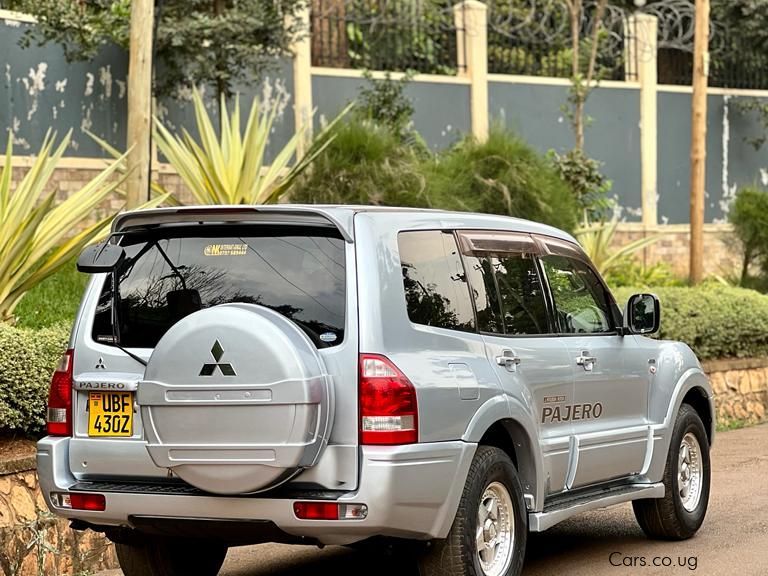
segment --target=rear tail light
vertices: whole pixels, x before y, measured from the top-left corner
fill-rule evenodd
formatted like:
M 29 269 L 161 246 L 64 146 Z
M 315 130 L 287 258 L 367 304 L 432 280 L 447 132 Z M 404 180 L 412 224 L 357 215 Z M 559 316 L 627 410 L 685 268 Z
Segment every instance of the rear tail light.
M 334 502 L 294 502 L 293 507 L 295 516 L 300 519 L 311 520 L 361 520 L 367 517 L 368 509 L 366 504 L 342 504 Z
M 104 494 L 84 493 L 51 493 L 52 501 L 56 507 L 78 510 L 95 511 L 104 511 L 106 508 L 106 500 Z
M 363 445 L 390 445 L 416 443 L 418 439 L 418 416 L 416 392 L 414 386 L 402 372 L 388 359 L 382 355 L 368 354 L 360 354 L 359 392 L 360 396 L 360 440 Z
M 72 436 L 72 397 L 73 375 L 73 350 L 69 349 L 62 357 L 52 377 L 49 391 L 47 415 L 47 431 L 50 436 Z

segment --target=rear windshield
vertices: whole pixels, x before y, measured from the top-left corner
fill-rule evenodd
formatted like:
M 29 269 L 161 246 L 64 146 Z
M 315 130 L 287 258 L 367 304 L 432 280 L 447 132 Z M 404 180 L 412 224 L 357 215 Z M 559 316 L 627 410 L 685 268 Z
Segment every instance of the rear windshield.
M 258 304 L 269 308 L 292 320 L 308 334 L 318 347 L 338 345 L 343 339 L 345 316 L 345 256 L 343 239 L 333 230 L 321 228 L 246 226 L 212 227 L 197 225 L 126 235 L 121 242 L 126 251 L 126 259 L 116 273 L 118 280 L 117 324 L 113 326 L 112 277 L 107 277 L 98 302 L 93 331 L 94 340 L 105 343 L 116 342 L 125 347 L 154 347 L 169 328 L 183 317 L 199 309 L 234 302 Z

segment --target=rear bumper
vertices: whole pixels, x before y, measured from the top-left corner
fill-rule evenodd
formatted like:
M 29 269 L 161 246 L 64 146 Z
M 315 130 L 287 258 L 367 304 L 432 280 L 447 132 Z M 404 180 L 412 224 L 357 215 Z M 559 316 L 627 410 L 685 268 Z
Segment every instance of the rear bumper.
M 106 511 L 97 512 L 57 508 L 51 500 L 51 492 L 68 492 L 77 482 L 69 470 L 69 439 L 46 437 L 39 442 L 37 457 L 40 486 L 49 508 L 58 515 L 83 521 L 94 525 L 136 527 L 132 519 L 140 517 L 238 521 L 268 520 L 289 535 L 309 538 L 325 544 L 348 544 L 374 536 L 383 536 L 422 539 L 445 537 L 453 521 L 476 445 L 459 441 L 397 446 L 365 447 L 361 448 L 361 471 L 359 490 L 346 492 L 338 498 L 339 502 L 367 504 L 368 513 L 365 519 L 330 521 L 299 520 L 293 513 L 293 498 L 228 497 L 209 495 L 164 494 L 144 492 L 105 492 Z M 304 494 L 302 500 L 312 500 Z

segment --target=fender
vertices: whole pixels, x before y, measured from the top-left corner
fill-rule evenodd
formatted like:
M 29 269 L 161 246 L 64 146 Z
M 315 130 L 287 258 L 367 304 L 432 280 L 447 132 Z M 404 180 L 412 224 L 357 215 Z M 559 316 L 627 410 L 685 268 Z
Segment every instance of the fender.
M 508 396 L 495 396 L 483 404 L 475 413 L 468 425 L 462 438 L 465 442 L 478 443 L 489 428 L 498 422 L 502 422 L 510 435 L 524 434 L 527 447 L 521 442 L 515 442 L 515 449 L 518 454 L 518 460 L 525 462 L 525 470 L 519 470 L 524 493 L 532 496 L 531 511 L 538 511 L 543 508 L 545 481 L 543 477 L 543 460 L 538 438 L 537 425 L 529 410 L 516 399 Z M 525 453 L 520 453 L 521 448 L 525 449 Z
M 686 395 L 690 391 L 697 388 L 702 391 L 708 402 L 711 423 L 709 432 L 710 446 L 714 440 L 716 422 L 712 390 L 707 376 L 699 366 L 689 368 L 680 375 L 675 384 L 662 422 L 653 426 L 653 453 L 650 466 L 647 473 L 648 478 L 652 481 L 660 481 L 663 476 L 671 440 L 671 433 L 674 427 L 676 417 Z

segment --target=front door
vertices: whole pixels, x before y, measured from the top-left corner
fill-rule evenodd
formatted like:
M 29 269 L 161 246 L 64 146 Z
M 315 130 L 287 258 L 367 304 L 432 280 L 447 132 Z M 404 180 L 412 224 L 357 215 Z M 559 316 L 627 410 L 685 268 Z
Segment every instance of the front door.
M 548 314 L 544 287 L 535 260 L 536 244 L 529 235 L 508 233 L 484 232 L 475 234 L 462 233 L 463 258 L 477 313 L 478 325 L 486 345 L 486 353 L 497 374 L 499 382 L 510 403 L 513 418 L 517 409 L 532 415 L 537 422 L 547 485 L 546 494 L 564 491 L 570 461 L 571 423 L 541 417 L 556 408 L 558 402 L 573 402 L 573 378 L 567 350 L 560 338 L 552 335 L 551 319 Z
M 549 286 L 560 339 L 567 349 L 570 363 L 574 371 L 574 399 L 571 405 L 561 405 L 561 416 L 573 426 L 576 456 L 567 481 L 568 488 L 576 488 L 638 474 L 643 468 L 649 439 L 648 406 L 649 381 L 647 366 L 640 366 L 642 359 L 633 336 L 620 336 L 620 314 L 609 292 L 582 252 L 571 244 L 547 239 L 541 261 Z

